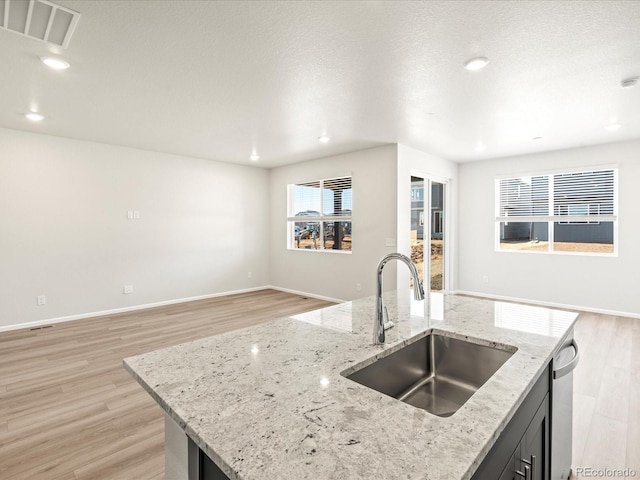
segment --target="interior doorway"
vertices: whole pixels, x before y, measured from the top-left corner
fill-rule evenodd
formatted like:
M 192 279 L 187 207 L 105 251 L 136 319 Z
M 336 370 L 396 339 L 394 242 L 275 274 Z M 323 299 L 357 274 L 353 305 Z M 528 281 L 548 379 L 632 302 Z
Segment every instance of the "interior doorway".
M 410 235 L 411 257 L 425 286 L 432 292 L 439 292 L 445 290 L 445 255 L 446 215 L 446 182 L 426 177 L 411 175 L 411 224 Z M 428 278 L 428 283 L 424 280 Z

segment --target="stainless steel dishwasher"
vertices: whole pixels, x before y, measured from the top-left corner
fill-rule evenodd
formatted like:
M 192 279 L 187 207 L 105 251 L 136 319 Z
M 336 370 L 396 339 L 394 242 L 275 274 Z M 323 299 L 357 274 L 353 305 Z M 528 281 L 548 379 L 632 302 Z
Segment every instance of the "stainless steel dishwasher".
M 578 345 L 573 337 L 573 329 L 568 332 L 563 344 L 554 357 L 553 366 L 551 425 L 551 480 L 569 480 L 571 473 L 572 447 L 573 372 L 579 361 L 579 352 Z

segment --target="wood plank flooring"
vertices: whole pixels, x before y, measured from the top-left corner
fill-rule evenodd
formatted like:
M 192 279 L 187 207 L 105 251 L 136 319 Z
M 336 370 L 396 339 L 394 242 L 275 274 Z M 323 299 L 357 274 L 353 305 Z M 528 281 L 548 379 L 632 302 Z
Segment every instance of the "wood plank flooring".
M 160 480 L 164 478 L 164 419 L 161 409 L 122 367 L 122 358 L 326 306 L 327 302 L 270 290 L 261 291 L 155 308 L 128 313 L 56 324 L 50 327 L 32 331 L 22 330 L 0 333 L 0 479 L 7 480 L 81 480 Z
M 585 469 L 633 469 L 635 478 L 640 476 L 640 319 L 595 314 L 583 313 L 576 325 L 575 336 L 581 351 L 581 360 L 574 373 L 573 479 L 589 478 Z M 612 475 L 595 475 L 591 472 L 591 478 L 614 478 Z M 626 478 L 619 475 L 615 478 Z
M 122 358 L 325 306 L 328 302 L 267 290 L 98 318 L 70 322 L 35 331 L 22 330 L 0 333 L 0 479 L 64 480 L 161 480 L 164 476 L 163 414 L 160 408 L 122 368 Z M 577 468 L 632 468 L 640 477 L 640 319 L 583 313 L 576 326 L 575 336 L 581 346 L 581 361 L 574 374 L 574 435 L 573 454 L 574 478 L 588 478 L 577 474 Z

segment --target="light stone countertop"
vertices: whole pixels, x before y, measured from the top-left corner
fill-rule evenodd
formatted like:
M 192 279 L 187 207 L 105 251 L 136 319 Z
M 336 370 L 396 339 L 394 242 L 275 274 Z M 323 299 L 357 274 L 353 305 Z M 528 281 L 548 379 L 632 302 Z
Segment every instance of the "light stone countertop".
M 386 346 L 372 346 L 374 296 L 124 359 L 124 366 L 191 438 L 231 479 L 254 480 L 396 479 L 469 480 L 544 369 L 577 317 L 577 313 L 454 295 L 431 294 L 429 315 L 424 315 L 426 301 L 415 302 L 409 292 L 385 294 L 385 302 L 395 327 L 387 331 Z M 388 349 L 397 349 L 409 340 L 426 335 L 431 329 L 480 343 L 516 347 L 516 352 L 453 416 L 441 418 L 353 382 L 340 374 L 357 370 Z

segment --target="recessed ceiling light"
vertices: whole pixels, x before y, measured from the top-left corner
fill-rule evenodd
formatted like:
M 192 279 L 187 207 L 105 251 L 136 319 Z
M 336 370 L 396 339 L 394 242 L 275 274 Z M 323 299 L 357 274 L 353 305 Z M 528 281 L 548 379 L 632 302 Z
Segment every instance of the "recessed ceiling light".
M 604 128 L 610 131 L 615 131 L 621 128 L 621 125 L 617 123 L 613 123 L 607 126 Z
M 539 140 L 543 138 L 542 136 L 535 136 L 537 137 L 533 137 L 532 140 Z
M 634 86 L 638 83 L 639 77 L 631 77 L 633 78 L 628 78 L 621 81 L 621 86 L 624 88 L 626 88 Z
M 47 66 L 52 69 L 57 70 L 65 70 L 71 67 L 69 63 L 61 59 L 53 57 L 41 57 L 41 61 Z
M 254 161 L 258 161 L 260 157 L 259 156 L 256 152 L 253 152 L 250 157 L 250 160 L 256 162 Z
M 36 112 L 30 112 L 26 114 L 25 113 L 25 117 L 30 120 L 34 122 L 39 122 L 43 120 L 44 118 L 44 116 L 43 115 Z
M 468 70 L 472 71 L 476 71 L 481 69 L 483 68 L 488 64 L 489 60 L 485 57 L 477 57 L 469 60 L 464 64 L 464 67 Z
M 326 135 L 321 135 L 318 139 L 319 142 L 325 144 L 329 142 L 331 138 Z

